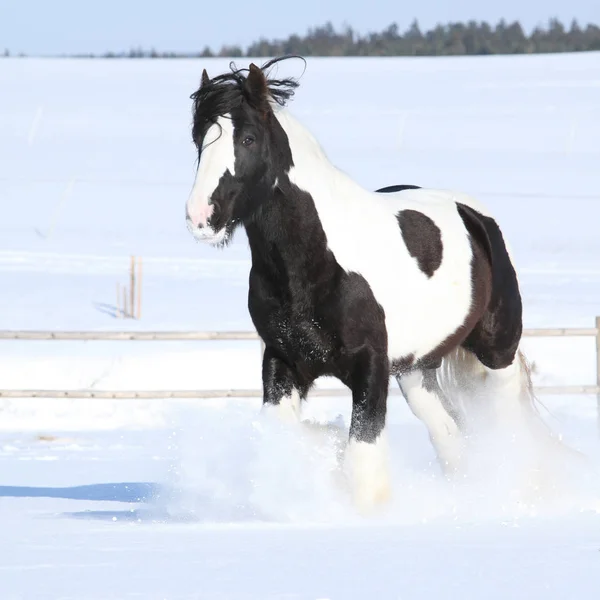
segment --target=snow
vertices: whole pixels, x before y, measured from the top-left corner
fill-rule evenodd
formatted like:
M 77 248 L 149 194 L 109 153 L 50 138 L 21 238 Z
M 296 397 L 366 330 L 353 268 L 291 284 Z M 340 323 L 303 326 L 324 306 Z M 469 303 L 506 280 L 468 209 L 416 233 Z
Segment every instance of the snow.
M 389 415 L 394 490 L 390 505 L 374 516 L 357 515 L 332 467 L 347 434 L 350 406 L 347 398 L 312 398 L 305 411 L 313 427 L 289 427 L 259 417 L 259 399 L 169 400 L 4 400 L 0 402 L 0 583 L 6 599 L 275 599 L 324 600 L 376 598 L 594 598 L 600 579 L 600 452 L 594 396 L 542 396 L 544 418 L 570 446 L 585 453 L 587 461 L 559 458 L 541 448 L 491 430 L 470 441 L 470 461 L 462 478 L 451 482 L 441 477 L 425 430 L 398 396 L 392 396 Z M 227 68 L 227 59 L 113 61 L 8 59 L 0 61 L 0 329 L 252 329 L 246 306 L 249 254 L 243 232 L 224 252 L 195 244 L 185 227 L 184 208 L 194 177 L 195 157 L 190 137 L 190 99 L 204 66 L 211 75 Z M 404 182 L 458 189 L 478 196 L 497 214 L 520 268 L 527 327 L 591 327 L 600 311 L 600 238 L 597 234 L 600 209 L 600 53 L 540 56 L 414 59 L 311 59 L 290 109 L 312 129 L 333 161 L 369 188 Z M 259 388 L 260 350 L 257 342 L 0 342 L 0 388 L 137 389 Z M 536 367 L 536 385 L 595 383 L 594 339 L 525 339 L 524 348 Z M 144 314 L 139 322 L 114 318 L 115 282 L 126 283 L 130 254 L 144 257 Z M 301 74 L 303 65 L 280 66 L 280 72 Z

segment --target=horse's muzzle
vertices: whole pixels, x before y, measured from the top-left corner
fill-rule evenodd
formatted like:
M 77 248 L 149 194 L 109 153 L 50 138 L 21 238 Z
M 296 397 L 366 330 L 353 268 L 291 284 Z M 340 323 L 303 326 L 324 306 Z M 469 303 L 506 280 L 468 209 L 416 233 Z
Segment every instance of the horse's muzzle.
M 218 245 L 223 241 L 226 235 L 226 227 L 219 230 L 212 229 L 214 228 L 209 225 L 205 226 L 195 226 L 190 218 L 186 216 L 186 223 L 188 230 L 192 235 L 196 241 L 206 243 L 212 245 Z

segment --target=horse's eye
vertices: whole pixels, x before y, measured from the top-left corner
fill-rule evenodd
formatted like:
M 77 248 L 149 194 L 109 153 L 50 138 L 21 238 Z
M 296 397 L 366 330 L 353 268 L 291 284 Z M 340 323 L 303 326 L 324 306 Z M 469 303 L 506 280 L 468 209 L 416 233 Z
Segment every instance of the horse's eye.
M 248 146 L 252 145 L 255 141 L 255 139 L 253 136 L 249 135 L 243 139 L 242 143 L 244 146 Z

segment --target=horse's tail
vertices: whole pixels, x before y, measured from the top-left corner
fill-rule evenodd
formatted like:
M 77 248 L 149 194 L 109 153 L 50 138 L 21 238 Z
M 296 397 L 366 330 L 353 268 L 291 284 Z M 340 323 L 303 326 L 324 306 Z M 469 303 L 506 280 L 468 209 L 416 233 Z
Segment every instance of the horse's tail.
M 543 419 L 540 409 L 542 405 L 535 393 L 532 380 L 532 366 L 521 349 L 518 350 L 512 368 L 507 369 L 505 376 L 496 381 L 473 353 L 462 348 L 457 348 L 445 357 L 437 373 L 440 386 L 448 403 L 461 421 L 460 428 L 467 428 L 472 419 L 490 410 L 489 404 L 498 403 L 496 410 L 492 409 L 493 418 L 511 425 L 523 425 L 539 440 L 562 452 L 574 453 L 581 458 L 582 454 L 568 447 Z

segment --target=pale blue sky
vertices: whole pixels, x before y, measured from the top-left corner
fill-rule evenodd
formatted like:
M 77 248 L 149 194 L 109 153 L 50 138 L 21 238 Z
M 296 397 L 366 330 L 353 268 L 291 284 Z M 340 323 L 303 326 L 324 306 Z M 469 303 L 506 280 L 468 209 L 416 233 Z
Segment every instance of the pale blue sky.
M 390 0 L 296 0 L 285 2 L 281 0 L 99 0 L 92 2 L 81 0 L 0 0 L 0 49 L 9 48 L 13 53 L 42 54 L 119 51 L 138 46 L 148 49 L 153 46 L 158 50 L 197 51 L 208 45 L 217 50 L 223 44 L 240 44 L 244 47 L 261 36 L 271 39 L 295 33 L 305 34 L 307 28 L 330 20 L 337 28 L 346 22 L 362 33 L 383 28 L 396 21 L 402 31 L 417 17 L 422 29 L 450 21 L 485 20 L 495 24 L 500 18 L 520 21 L 527 31 L 539 24 L 545 25 L 550 17 L 555 16 L 568 25 L 573 17 L 583 24 L 591 23 L 600 24 L 600 0 L 420 0 L 416 2 L 401 2 Z

